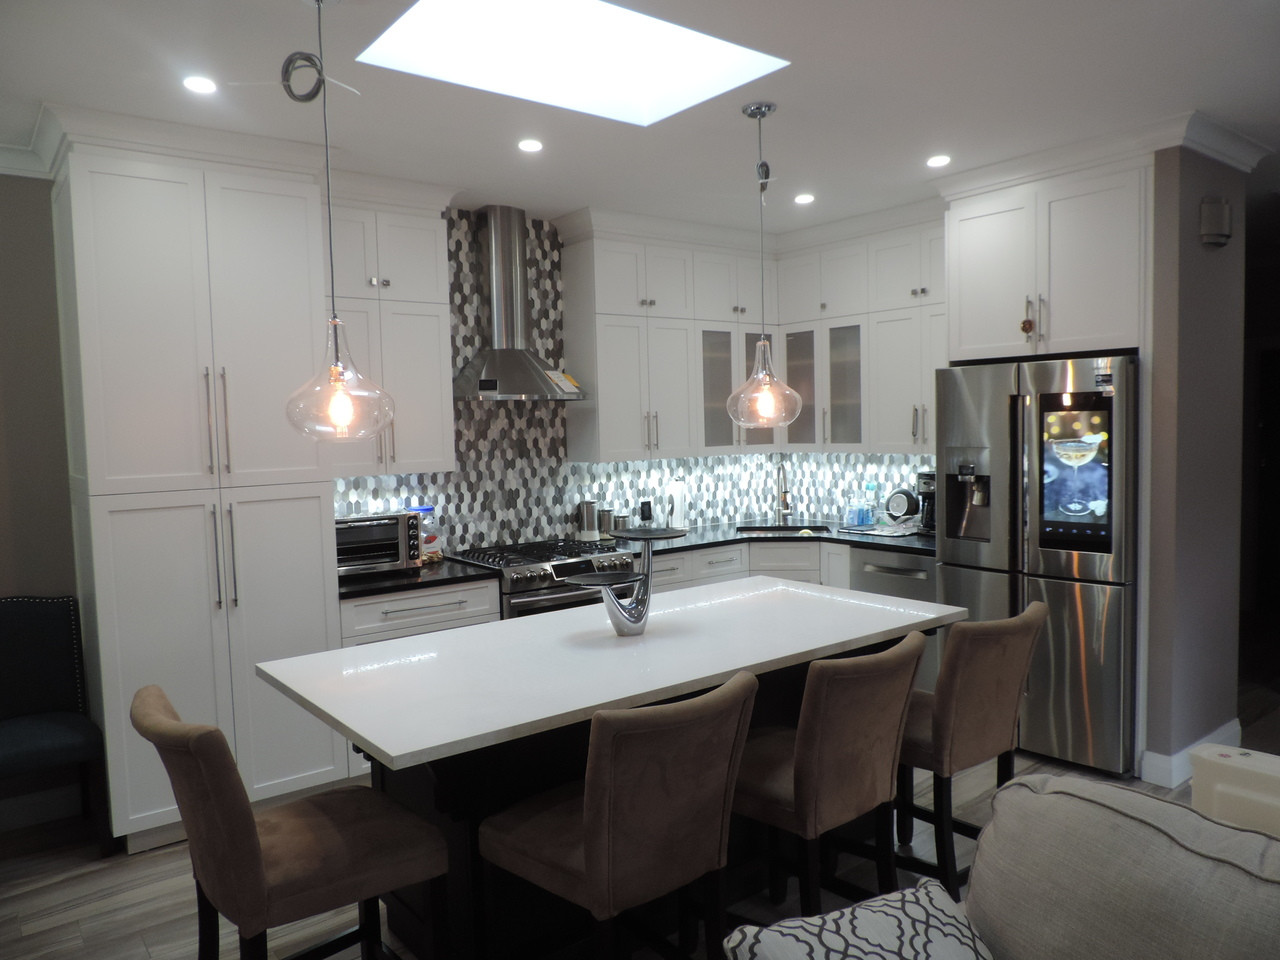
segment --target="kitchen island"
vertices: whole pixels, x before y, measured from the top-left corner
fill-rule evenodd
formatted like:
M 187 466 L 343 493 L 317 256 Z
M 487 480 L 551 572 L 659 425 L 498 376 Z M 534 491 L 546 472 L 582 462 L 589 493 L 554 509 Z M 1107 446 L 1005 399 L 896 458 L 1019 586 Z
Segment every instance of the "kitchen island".
M 256 665 L 260 677 L 348 738 L 373 760 L 373 783 L 437 824 L 449 845 L 448 905 L 452 957 L 481 956 L 476 910 L 483 901 L 476 843 L 478 821 L 520 797 L 581 775 L 590 718 L 598 709 L 629 707 L 687 695 L 718 685 L 742 669 L 772 677 L 816 659 L 889 642 L 913 630 L 930 630 L 966 618 L 966 609 L 759 576 L 677 590 L 654 597 L 645 634 L 617 637 L 601 604 L 377 642 Z M 428 943 L 428 913 L 422 891 L 404 890 L 386 897 L 389 925 L 411 947 Z

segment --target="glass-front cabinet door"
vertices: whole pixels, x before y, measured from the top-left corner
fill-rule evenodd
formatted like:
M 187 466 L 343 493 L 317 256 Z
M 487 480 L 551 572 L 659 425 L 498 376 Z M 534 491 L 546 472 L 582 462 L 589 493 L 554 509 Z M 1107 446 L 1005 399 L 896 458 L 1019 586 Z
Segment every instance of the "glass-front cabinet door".
M 785 365 L 781 371 L 785 382 L 801 396 L 802 406 L 799 416 L 786 429 L 786 445 L 789 450 L 821 450 L 823 436 L 821 432 L 825 425 L 818 384 L 819 365 L 817 355 L 819 324 L 788 325 L 785 329 Z
M 738 329 L 736 324 L 701 324 L 699 338 L 702 396 L 700 411 L 701 446 L 705 454 L 723 454 L 736 452 L 738 431 L 728 414 L 726 401 L 738 384 L 733 379 L 738 367 L 734 359 L 735 340 Z
M 857 449 L 863 444 L 863 385 L 862 364 L 864 345 L 862 323 L 849 319 L 829 321 L 825 324 L 825 365 L 828 407 L 828 419 L 825 445 L 827 449 Z
M 779 431 L 775 429 L 753 428 L 738 428 L 742 438 L 742 448 L 749 452 L 768 452 L 777 449 Z M 761 330 L 749 329 L 741 334 L 743 349 L 739 366 L 740 374 L 732 389 L 734 389 L 746 380 L 753 370 L 757 345 L 762 335 Z M 772 332 L 766 332 L 762 334 L 770 346 L 773 356 L 774 370 L 776 374 L 784 363 L 784 358 L 778 354 L 776 339 Z

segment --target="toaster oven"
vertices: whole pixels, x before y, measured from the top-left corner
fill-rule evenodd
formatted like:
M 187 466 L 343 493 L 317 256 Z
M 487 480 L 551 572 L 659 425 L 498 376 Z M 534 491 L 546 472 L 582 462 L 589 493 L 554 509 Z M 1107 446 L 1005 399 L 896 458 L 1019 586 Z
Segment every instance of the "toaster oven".
M 420 515 L 416 513 L 401 513 L 370 516 L 356 516 L 336 519 L 337 563 L 339 575 L 414 568 L 421 565 L 419 533 Z

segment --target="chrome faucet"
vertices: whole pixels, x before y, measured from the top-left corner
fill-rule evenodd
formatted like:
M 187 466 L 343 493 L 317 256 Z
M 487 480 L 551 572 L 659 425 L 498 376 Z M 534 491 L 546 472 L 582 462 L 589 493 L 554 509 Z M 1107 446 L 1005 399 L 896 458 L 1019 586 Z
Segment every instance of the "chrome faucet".
M 776 475 L 776 502 L 774 519 L 776 525 L 783 525 L 792 512 L 787 481 L 787 477 L 784 464 L 779 462 Z

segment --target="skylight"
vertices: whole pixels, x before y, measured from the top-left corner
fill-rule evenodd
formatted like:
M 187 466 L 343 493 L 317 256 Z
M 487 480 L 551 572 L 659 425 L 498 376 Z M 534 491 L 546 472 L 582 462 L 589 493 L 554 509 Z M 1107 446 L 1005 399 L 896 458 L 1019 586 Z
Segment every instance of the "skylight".
M 651 124 L 785 66 L 787 61 L 597 0 L 420 0 L 356 58 L 361 62 L 643 126 Z

